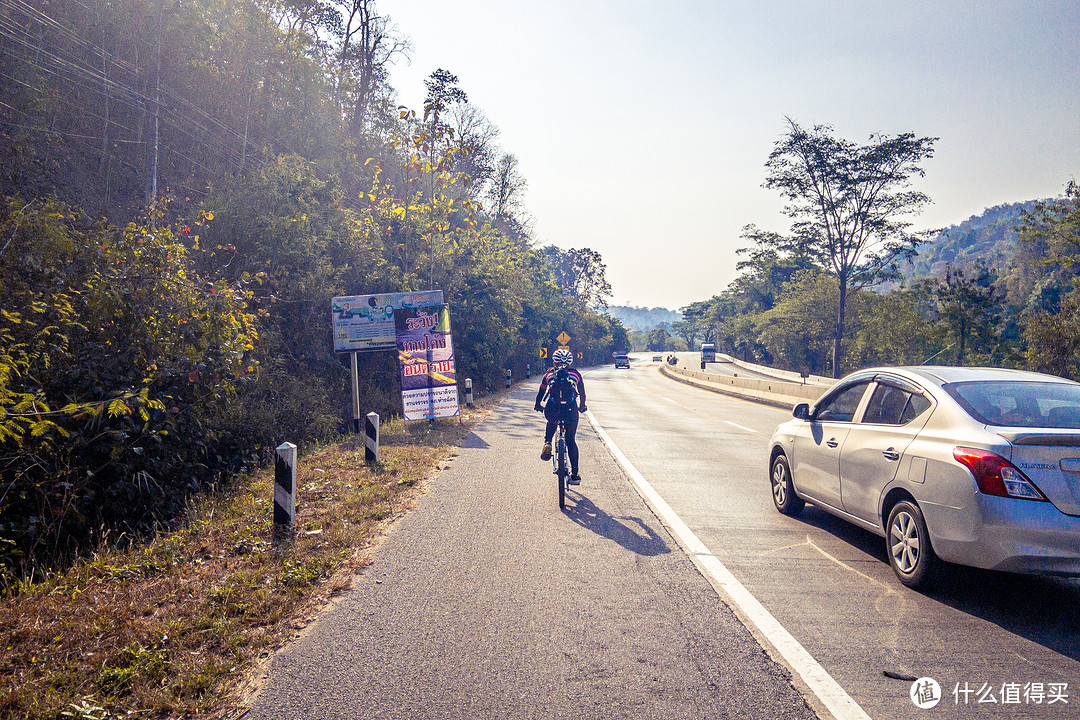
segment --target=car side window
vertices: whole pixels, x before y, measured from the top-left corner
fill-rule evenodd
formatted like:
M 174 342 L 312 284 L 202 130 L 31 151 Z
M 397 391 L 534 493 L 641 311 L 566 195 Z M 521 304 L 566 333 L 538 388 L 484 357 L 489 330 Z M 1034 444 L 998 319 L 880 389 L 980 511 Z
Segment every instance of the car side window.
M 827 399 L 824 404 L 816 409 L 813 420 L 817 422 L 851 422 L 869 382 L 865 381 L 847 387 L 841 390 L 835 395 Z
M 899 383 L 879 379 L 868 402 L 862 418 L 862 423 L 892 425 L 904 425 L 912 421 L 931 407 L 931 402 L 913 386 L 908 387 Z
M 886 384 L 878 384 L 873 393 L 867 407 L 862 421 L 866 423 L 896 425 L 903 424 L 902 417 L 907 406 L 911 393 Z
M 916 394 L 912 394 L 905 408 L 900 420 L 900 424 L 906 424 L 918 417 L 931 407 L 931 403 L 926 397 Z

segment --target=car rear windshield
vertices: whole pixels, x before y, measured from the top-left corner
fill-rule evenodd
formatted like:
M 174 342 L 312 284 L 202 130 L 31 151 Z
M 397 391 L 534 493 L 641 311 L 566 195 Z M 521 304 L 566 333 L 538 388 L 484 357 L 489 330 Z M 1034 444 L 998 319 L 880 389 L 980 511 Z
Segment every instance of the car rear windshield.
M 944 389 L 977 421 L 990 425 L 1011 427 L 1080 429 L 1080 384 L 1047 382 L 1035 382 L 982 381 L 945 384 Z

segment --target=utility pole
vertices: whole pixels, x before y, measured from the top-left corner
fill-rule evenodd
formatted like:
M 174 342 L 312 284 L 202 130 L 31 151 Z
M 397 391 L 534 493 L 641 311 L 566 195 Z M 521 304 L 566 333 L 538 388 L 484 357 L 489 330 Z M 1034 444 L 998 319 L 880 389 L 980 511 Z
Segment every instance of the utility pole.
M 160 78 L 161 33 L 163 16 L 163 11 L 159 3 L 155 34 L 155 51 L 156 55 L 154 77 L 155 91 L 152 141 L 150 145 L 150 151 L 147 193 L 147 203 L 150 214 L 150 224 L 154 226 L 154 220 L 152 210 L 156 202 L 157 190 L 157 174 L 159 150 L 159 122 L 161 97 Z

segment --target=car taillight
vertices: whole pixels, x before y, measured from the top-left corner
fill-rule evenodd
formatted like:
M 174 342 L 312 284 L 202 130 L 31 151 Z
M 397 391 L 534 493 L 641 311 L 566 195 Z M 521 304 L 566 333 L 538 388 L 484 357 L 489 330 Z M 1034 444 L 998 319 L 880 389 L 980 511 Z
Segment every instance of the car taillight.
M 1006 459 L 987 450 L 964 447 L 955 447 L 953 453 L 954 458 L 968 468 L 972 473 L 980 491 L 986 494 L 1013 498 L 1046 501 L 1046 497 L 1041 492 L 1022 472 Z

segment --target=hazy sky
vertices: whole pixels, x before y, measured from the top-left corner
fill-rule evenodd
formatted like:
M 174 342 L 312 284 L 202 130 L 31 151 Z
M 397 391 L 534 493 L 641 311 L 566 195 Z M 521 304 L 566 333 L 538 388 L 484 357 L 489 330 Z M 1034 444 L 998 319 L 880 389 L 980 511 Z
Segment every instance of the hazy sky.
M 500 147 L 516 155 L 529 186 L 526 201 L 540 243 L 599 250 L 607 265 L 614 303 L 676 308 L 720 293 L 734 277 L 742 226 L 750 223 L 781 233 L 789 228 L 778 193 L 762 189 L 765 159 L 785 130 L 785 115 L 803 125 L 830 124 L 845 138 L 865 143 L 871 133 L 913 133 L 941 138 L 918 186 L 935 201 L 915 222 L 919 229 L 954 225 L 997 204 L 1061 195 L 1068 180 L 1080 178 L 1080 0 L 882 2 L 638 0 L 378 0 L 378 7 L 413 44 L 411 65 L 399 61 L 391 77 L 403 104 L 421 111 L 425 77 L 439 67 L 458 75 L 460 87 L 500 130 Z

